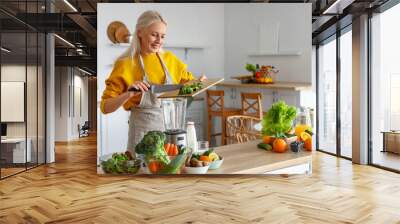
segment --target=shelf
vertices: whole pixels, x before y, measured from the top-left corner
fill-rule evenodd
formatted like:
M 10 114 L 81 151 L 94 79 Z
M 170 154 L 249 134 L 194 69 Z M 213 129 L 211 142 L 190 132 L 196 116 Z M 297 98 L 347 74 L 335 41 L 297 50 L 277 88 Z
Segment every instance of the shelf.
M 300 51 L 283 51 L 279 52 L 250 52 L 249 55 L 250 57 L 254 57 L 271 56 L 298 56 L 302 54 L 302 52 Z
M 189 44 L 166 44 L 162 47 L 167 48 L 175 48 L 192 49 L 204 49 L 205 47 L 201 45 Z
M 311 83 L 307 83 L 287 82 L 277 82 L 270 84 L 249 83 L 242 83 L 238 80 L 227 80 L 217 84 L 217 86 L 225 87 L 238 88 L 251 88 L 260 89 L 258 88 L 267 89 L 285 89 L 292 90 L 296 91 L 309 90 L 313 87 Z
M 183 44 L 166 44 L 162 47 L 165 48 L 171 48 L 188 49 L 204 49 L 205 47 L 201 45 Z M 113 44 L 115 43 L 110 43 L 109 45 L 117 47 L 129 47 L 130 45 L 130 43 L 121 43 Z
M 119 43 L 113 44 L 115 43 L 109 43 L 110 46 L 121 47 L 130 47 L 130 43 Z
M 201 45 L 191 44 L 166 44 L 162 47 L 165 49 L 184 49 L 184 57 L 186 60 L 188 56 L 188 52 L 191 48 L 191 50 L 201 50 L 205 48 L 205 47 Z M 130 48 L 130 43 L 121 43 L 113 44 L 115 43 L 110 43 L 111 46 L 128 48 L 129 46 Z

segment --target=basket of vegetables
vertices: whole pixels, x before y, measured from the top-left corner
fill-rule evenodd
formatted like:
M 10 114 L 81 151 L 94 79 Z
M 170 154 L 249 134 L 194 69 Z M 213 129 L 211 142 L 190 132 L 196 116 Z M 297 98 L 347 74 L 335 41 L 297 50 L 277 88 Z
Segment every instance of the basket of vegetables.
M 157 174 L 176 174 L 180 173 L 181 166 L 183 165 L 187 156 L 187 149 L 183 147 L 178 149 L 178 153 L 174 152 L 174 157 L 168 156 L 168 152 L 166 150 L 165 143 L 166 137 L 164 133 L 160 131 L 150 131 L 145 134 L 141 141 L 137 144 L 135 148 L 135 152 L 139 155 L 138 157 L 144 159 L 144 168 L 146 173 Z
M 270 84 L 274 82 L 275 76 L 279 71 L 273 66 L 269 65 L 261 65 L 261 66 L 258 64 L 254 65 L 254 64 L 247 63 L 245 67 L 247 71 L 251 72 L 252 76 L 249 78 L 248 82 L 260 83 L 265 84 Z
M 106 155 L 100 157 L 100 163 L 101 167 L 105 173 L 114 174 L 136 174 L 139 170 L 141 166 L 141 160 L 139 159 L 134 159 L 131 154 L 131 153 L 127 151 L 128 152 L 122 153 L 113 153 L 111 156 L 110 154 Z

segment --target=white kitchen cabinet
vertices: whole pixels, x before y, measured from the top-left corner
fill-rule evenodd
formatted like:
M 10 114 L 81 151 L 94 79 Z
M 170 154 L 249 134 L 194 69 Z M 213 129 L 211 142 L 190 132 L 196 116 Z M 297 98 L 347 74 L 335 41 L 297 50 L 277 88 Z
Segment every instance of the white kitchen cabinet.
M 284 168 L 271 171 L 264 173 L 267 174 L 278 174 L 283 175 L 283 174 L 287 175 L 302 174 L 312 174 L 312 162 L 308 163 L 292 166 Z

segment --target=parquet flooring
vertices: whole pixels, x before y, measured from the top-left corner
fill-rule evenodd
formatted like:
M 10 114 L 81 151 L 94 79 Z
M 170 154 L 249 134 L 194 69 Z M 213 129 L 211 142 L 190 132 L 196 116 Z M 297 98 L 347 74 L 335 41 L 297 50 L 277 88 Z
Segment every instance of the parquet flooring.
M 313 172 L 312 176 L 251 176 L 229 177 L 186 177 L 182 178 L 172 177 L 101 177 L 96 175 L 96 139 L 92 137 L 65 144 L 56 144 L 56 163 L 40 167 L 0 181 L 0 223 L 219 223 L 370 223 L 400 223 L 400 175 L 382 170 L 373 167 L 354 165 L 349 161 L 321 153 L 315 153 L 314 157 Z

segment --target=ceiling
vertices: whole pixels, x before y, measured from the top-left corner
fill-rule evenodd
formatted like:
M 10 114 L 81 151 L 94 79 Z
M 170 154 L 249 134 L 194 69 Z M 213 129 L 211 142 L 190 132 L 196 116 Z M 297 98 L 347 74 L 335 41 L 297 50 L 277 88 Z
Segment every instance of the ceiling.
M 63 0 L 47 0 L 48 5 L 46 10 L 46 0 L 1 0 L 0 5 L 0 27 L 2 31 L 2 46 L 13 49 L 14 54 L 26 54 L 25 49 L 25 41 L 28 42 L 27 49 L 28 55 L 36 49 L 36 41 L 31 40 L 33 35 L 25 40 L 24 34 L 27 27 L 29 31 L 50 32 L 54 32 L 64 39 L 73 44 L 74 47 L 66 43 L 59 38 L 55 38 L 56 50 L 56 65 L 73 65 L 87 68 L 95 73 L 96 69 L 96 55 L 97 3 L 110 2 L 114 3 L 153 2 L 157 3 L 178 2 L 182 1 L 152 0 L 68 0 L 69 5 Z M 281 3 L 312 3 L 312 35 L 314 44 L 319 42 L 336 32 L 337 27 L 344 27 L 351 23 L 352 17 L 356 16 L 366 10 L 375 8 L 389 0 L 252 0 L 248 1 L 234 0 L 219 0 L 209 1 L 187 0 L 184 2 L 225 2 L 258 2 Z M 52 7 L 53 13 L 48 13 Z

